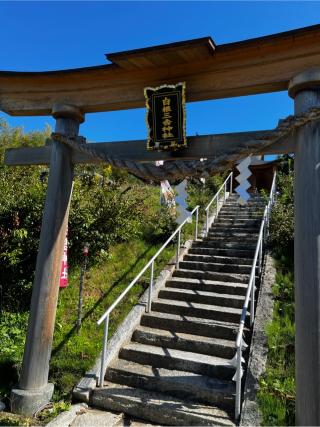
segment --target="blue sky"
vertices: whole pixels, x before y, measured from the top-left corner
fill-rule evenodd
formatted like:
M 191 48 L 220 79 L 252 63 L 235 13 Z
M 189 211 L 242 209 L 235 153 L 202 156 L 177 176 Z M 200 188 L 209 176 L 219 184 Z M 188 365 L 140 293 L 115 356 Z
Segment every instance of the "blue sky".
M 175 1 L 159 2 L 155 1 L 81 2 L 24 2 L 0 2 L 0 38 L 1 42 L 0 70 L 25 71 L 34 71 L 73 68 L 104 64 L 105 60 L 104 54 L 131 49 L 201 37 L 210 35 L 218 45 L 316 24 L 320 22 L 320 2 L 228 2 Z M 271 128 L 276 126 L 278 119 L 292 113 L 293 104 L 285 91 L 279 93 L 193 103 L 187 105 L 187 135 L 240 131 Z M 145 111 L 141 109 L 88 115 L 85 123 L 81 127 L 81 134 L 92 141 L 110 141 L 146 138 Z M 25 130 L 42 129 L 47 122 L 54 128 L 54 120 L 49 117 L 12 117 L 0 112 L 0 117 L 4 117 L 12 126 L 23 126 Z M 154 21 L 158 22 L 152 29 L 150 22 Z M 174 25 L 169 24 L 175 16 Z

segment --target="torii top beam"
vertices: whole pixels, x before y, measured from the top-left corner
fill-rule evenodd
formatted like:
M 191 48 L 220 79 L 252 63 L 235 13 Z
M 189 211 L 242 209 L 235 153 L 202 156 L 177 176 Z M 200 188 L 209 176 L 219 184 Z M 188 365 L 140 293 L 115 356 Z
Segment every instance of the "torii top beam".
M 320 24 L 291 31 L 224 45 L 215 45 L 210 37 L 177 43 L 106 55 L 111 64 L 93 67 L 68 70 L 41 72 L 14 72 L 4 71 L 0 72 L 0 109 L 11 115 L 50 115 L 55 104 L 68 104 L 77 107 L 84 113 L 107 111 L 143 107 L 145 103 L 143 92 L 143 87 L 185 81 L 187 85 L 187 101 L 195 101 L 231 97 L 286 90 L 292 77 L 305 70 L 320 65 Z

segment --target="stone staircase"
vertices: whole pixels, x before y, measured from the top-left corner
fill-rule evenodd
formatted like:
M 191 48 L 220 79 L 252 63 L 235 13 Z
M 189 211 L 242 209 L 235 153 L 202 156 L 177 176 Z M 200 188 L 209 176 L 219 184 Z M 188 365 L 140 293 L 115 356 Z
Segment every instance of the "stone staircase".
M 135 330 L 130 341 L 122 347 L 117 358 L 108 366 L 105 378 L 104 387 L 95 389 L 92 396 L 92 406 L 122 412 L 163 425 L 234 425 L 234 406 L 235 384 L 232 380 L 236 368 L 229 362 L 235 354 L 235 341 L 248 282 L 263 210 L 265 204 L 260 197 L 256 196 L 244 207 L 239 206 L 236 195 L 231 195 L 221 209 L 218 218 L 210 229 L 207 237 L 194 242 L 187 254 L 152 303 L 152 311 L 142 316 L 140 324 Z M 245 327 L 246 342 L 250 343 L 250 329 Z

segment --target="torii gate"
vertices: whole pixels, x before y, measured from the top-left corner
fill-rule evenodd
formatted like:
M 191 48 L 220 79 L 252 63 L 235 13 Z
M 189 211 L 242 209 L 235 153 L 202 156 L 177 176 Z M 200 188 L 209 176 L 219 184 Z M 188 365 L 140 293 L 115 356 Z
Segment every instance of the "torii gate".
M 319 120 L 320 94 L 320 25 L 301 29 L 255 39 L 217 46 L 210 37 L 183 42 L 107 55 L 112 64 L 79 69 L 36 73 L 14 72 L 0 72 L 0 109 L 11 115 L 25 116 L 53 115 L 56 119 L 56 132 L 51 143 L 41 148 L 24 148 L 7 150 L 5 161 L 8 165 L 50 164 L 50 171 L 33 290 L 28 331 L 19 388 L 12 391 L 13 411 L 30 414 L 52 397 L 53 385 L 47 383 L 57 301 L 59 276 L 71 194 L 74 164 L 96 161 L 105 161 L 138 171 L 144 176 L 152 176 L 158 179 L 168 175 L 181 176 L 222 169 L 249 153 L 295 153 L 295 278 L 296 300 L 296 416 L 298 425 L 320 425 L 320 189 L 320 124 Z M 158 86 L 164 83 L 173 84 L 181 81 L 186 82 L 188 101 L 224 98 L 286 90 L 294 100 L 294 111 L 296 116 L 281 123 L 275 131 L 250 132 L 189 138 L 189 148 L 173 153 L 146 152 L 144 141 L 114 143 L 88 144 L 78 136 L 79 126 L 84 120 L 85 113 L 144 107 L 143 87 Z M 155 172 L 151 162 L 158 159 L 169 160 Z M 199 162 L 199 158 L 207 158 L 207 162 Z

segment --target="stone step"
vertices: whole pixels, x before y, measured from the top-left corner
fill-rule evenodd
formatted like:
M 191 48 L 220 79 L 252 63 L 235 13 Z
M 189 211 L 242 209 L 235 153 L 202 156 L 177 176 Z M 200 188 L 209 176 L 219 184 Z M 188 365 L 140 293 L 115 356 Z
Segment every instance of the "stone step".
M 221 256 L 215 255 L 197 254 L 191 253 L 193 254 L 188 254 L 184 256 L 183 260 L 186 261 L 209 262 L 208 263 L 230 264 L 250 265 L 251 267 L 253 260 L 254 259 L 250 258 L 242 258 L 234 256 L 234 257 Z
M 220 211 L 218 216 L 218 220 L 245 220 L 243 221 L 252 220 L 262 220 L 262 213 L 244 213 L 230 212 L 226 212 Z
M 250 196 L 249 201 L 254 200 L 265 200 L 263 196 L 261 194 L 257 193 L 250 193 Z M 240 197 L 237 193 L 230 193 L 227 200 L 239 200 L 239 196 Z
M 194 353 L 198 353 L 210 355 L 227 359 L 231 359 L 235 353 L 235 341 L 189 334 L 139 326 L 134 332 L 131 340 L 143 344 L 169 348 L 178 350 L 189 351 Z
M 210 232 L 231 234 L 236 233 L 246 233 L 253 234 L 251 233 L 258 235 L 260 230 L 260 225 L 256 227 L 252 227 L 252 226 L 248 227 L 241 224 L 225 224 L 221 225 L 217 223 L 217 224 L 214 223 L 209 229 L 208 231 Z
M 258 231 L 256 229 L 255 232 L 250 232 L 250 233 L 245 230 L 241 229 L 243 230 L 236 231 L 228 229 L 224 231 L 220 231 L 215 229 L 210 229 L 207 237 L 210 239 L 218 240 L 235 241 L 249 241 L 249 242 L 258 240 Z
M 215 338 L 220 338 L 228 340 L 235 340 L 239 327 L 239 323 L 235 323 L 215 320 L 211 319 L 196 318 L 189 315 L 178 315 L 174 314 L 157 312 L 153 311 L 153 312 L 144 314 L 141 319 L 141 325 L 152 328 L 168 330 L 172 332 L 178 332 Z M 245 334 L 248 335 L 249 331 L 246 327 L 245 330 Z
M 225 206 L 243 209 L 250 207 L 253 207 L 262 208 L 266 206 L 266 203 L 263 201 L 249 201 L 244 205 L 239 204 L 237 201 L 231 201 L 228 199 L 224 204 L 223 206 Z
M 148 365 L 142 365 L 134 362 L 118 359 L 109 366 L 106 373 L 106 380 L 120 384 L 141 389 L 164 393 L 171 396 L 190 401 L 194 401 L 206 404 L 217 405 L 228 408 L 232 410 L 234 406 L 235 384 L 230 381 L 216 379 L 211 377 L 190 372 L 165 369 L 166 368 L 158 368 Z
M 217 219 L 227 219 L 225 220 L 231 219 L 240 221 L 242 220 L 246 221 L 248 220 L 257 221 L 261 221 L 263 216 L 263 212 L 255 211 L 239 212 L 235 209 L 236 210 L 222 210 L 222 208 L 219 212 Z
M 145 365 L 150 365 L 154 367 L 186 371 L 231 381 L 236 369 L 234 368 L 227 359 L 220 358 L 213 356 L 179 350 L 164 348 L 136 343 L 132 343 L 132 342 L 122 347 L 119 353 L 119 358 Z
M 224 293 L 234 295 L 240 295 L 245 296 L 247 288 L 247 284 L 227 282 L 212 281 L 210 280 L 197 279 L 187 278 L 173 277 L 167 281 L 165 286 L 169 288 L 178 288 L 195 290 L 213 292 Z
M 228 273 L 197 270 L 186 269 L 178 268 L 180 269 L 173 272 L 173 277 L 193 278 L 198 279 L 204 279 L 222 282 L 232 282 L 243 283 L 248 284 L 249 280 L 249 275 L 247 274 Z
M 236 211 L 240 213 L 241 212 L 259 211 L 263 211 L 266 205 L 263 203 L 253 203 L 242 206 L 238 203 L 226 203 L 221 207 L 220 212 L 224 210 Z
M 220 211 L 225 210 L 233 211 L 241 213 L 249 212 L 263 212 L 266 206 L 266 204 L 251 204 L 243 207 L 238 204 L 228 204 L 228 203 L 221 206 Z
M 255 242 L 241 242 L 241 240 L 237 242 L 234 242 L 214 240 L 209 238 L 205 238 L 201 240 L 199 240 L 194 242 L 192 246 L 194 248 L 202 247 L 209 248 L 233 249 L 248 250 L 252 250 L 254 254 L 254 252 L 256 248 L 256 246 Z
M 263 213 L 262 211 L 252 209 L 252 210 L 243 211 L 239 211 L 236 209 L 226 208 L 222 208 L 219 212 L 218 217 L 224 217 L 224 216 L 228 217 L 228 216 L 236 218 L 243 219 L 247 218 L 254 217 L 254 219 L 258 219 L 258 218 L 262 217 Z
M 196 261 L 179 261 L 179 268 L 189 270 L 195 270 L 215 272 L 230 273 L 247 274 L 247 275 L 251 274 L 251 265 L 245 265 L 221 263 L 206 262 Z
M 240 321 L 241 309 L 237 308 L 225 307 L 210 304 L 190 303 L 185 301 L 162 299 L 155 299 L 152 303 L 152 310 L 157 312 L 188 316 L 207 319 L 217 320 L 221 321 L 234 323 L 238 324 Z
M 231 226 L 224 226 L 224 227 L 213 225 L 209 230 L 209 235 L 224 236 L 234 236 L 238 237 L 243 235 L 246 236 L 256 236 L 257 239 L 258 237 L 259 231 L 259 227 L 253 228 L 245 227 L 241 226 L 237 227 Z
M 218 219 L 214 222 L 212 227 L 222 227 L 220 228 L 227 227 L 237 227 L 250 228 L 256 227 L 258 230 L 261 224 L 261 220 L 259 219 L 247 220 L 227 219 L 219 219 L 219 216 Z
M 166 425 L 194 426 L 207 425 L 234 426 L 232 419 L 232 415 L 222 409 L 206 405 L 186 402 L 171 396 L 166 393 L 158 393 L 109 382 L 106 382 L 103 388 L 97 388 L 93 391 L 92 401 L 93 406 L 123 413 L 129 414 L 135 417 L 146 419 L 157 424 Z
M 192 254 L 220 256 L 232 257 L 249 258 L 253 259 L 255 251 L 255 248 L 249 249 L 245 249 L 219 248 L 206 246 L 204 241 L 201 245 L 197 245 L 193 244 L 193 246 L 188 250 L 188 254 Z
M 172 300 L 176 300 L 209 305 L 214 305 L 226 307 L 240 308 L 242 309 L 244 302 L 244 296 L 226 294 L 195 290 L 176 288 L 166 288 L 159 291 L 158 298 L 161 299 Z
M 239 203 L 240 197 L 236 198 L 229 197 L 227 198 L 226 203 L 230 203 L 232 204 L 234 203 L 241 206 L 242 207 L 252 204 L 261 204 L 265 205 L 266 203 L 266 202 L 264 198 L 260 196 L 256 197 L 254 196 L 250 196 L 250 197 L 244 205 L 242 205 Z
M 210 241 L 225 242 L 235 242 L 233 243 L 242 242 L 247 242 L 251 244 L 252 243 L 256 242 L 258 239 L 258 234 L 251 234 L 241 233 L 241 235 L 227 235 L 223 233 L 219 234 L 214 232 L 209 231 L 208 236 L 204 238 L 203 237 L 203 241 L 210 240 Z

